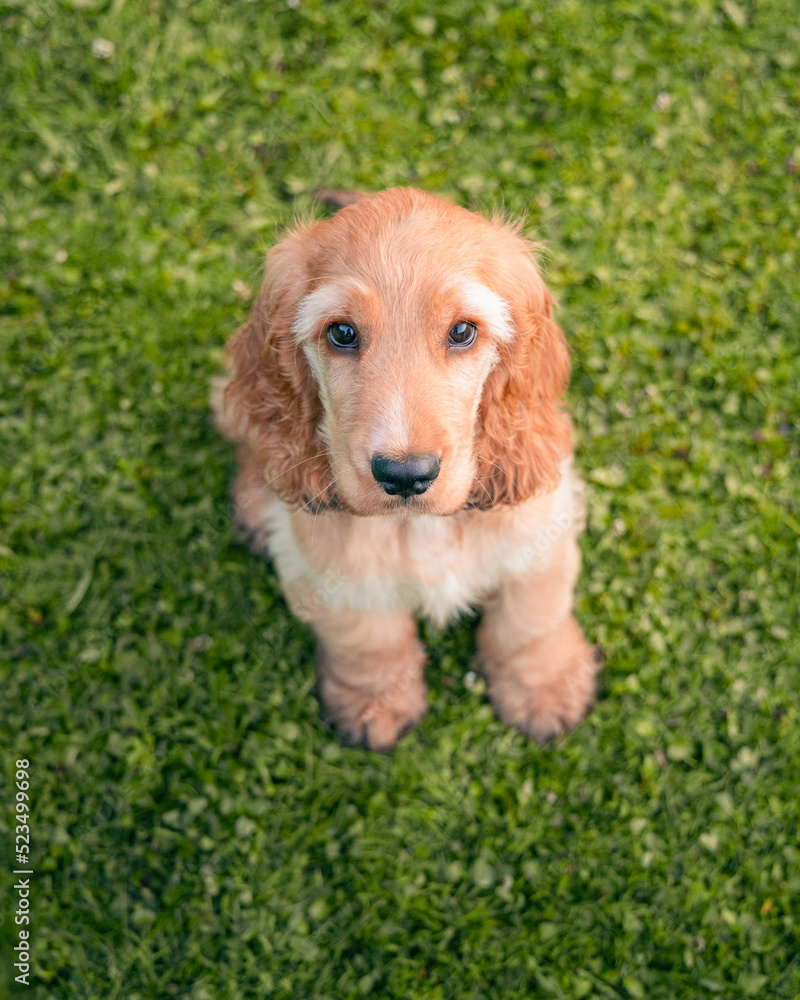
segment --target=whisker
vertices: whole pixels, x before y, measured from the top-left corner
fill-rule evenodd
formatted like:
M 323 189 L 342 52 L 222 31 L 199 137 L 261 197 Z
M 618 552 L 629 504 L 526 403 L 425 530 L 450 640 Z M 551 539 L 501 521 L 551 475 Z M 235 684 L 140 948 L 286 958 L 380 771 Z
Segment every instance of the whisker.
M 481 487 L 488 497 L 490 504 L 493 503 L 492 497 L 486 487 L 476 473 L 473 479 L 473 481 Z M 496 469 L 502 474 L 504 471 L 502 467 L 497 463 L 485 458 L 481 458 L 480 461 L 494 467 Z
M 282 470 L 279 474 L 268 481 L 265 482 L 264 486 L 269 486 L 276 481 L 289 472 L 292 471 L 302 465 L 319 457 L 316 455 L 312 455 L 305 459 L 286 469 Z
M 299 513 L 312 504 L 315 500 L 329 489 L 336 484 L 339 476 L 334 476 L 332 480 L 325 486 L 313 497 L 312 497 L 302 505 L 294 513 L 290 515 L 289 520 L 295 517 Z
M 481 480 L 474 476 L 474 482 L 482 488 L 486 494 L 491 504 L 492 500 L 491 495 Z
M 497 469 L 502 473 L 504 471 L 502 467 L 497 463 L 482 457 L 480 461 L 495 467 Z

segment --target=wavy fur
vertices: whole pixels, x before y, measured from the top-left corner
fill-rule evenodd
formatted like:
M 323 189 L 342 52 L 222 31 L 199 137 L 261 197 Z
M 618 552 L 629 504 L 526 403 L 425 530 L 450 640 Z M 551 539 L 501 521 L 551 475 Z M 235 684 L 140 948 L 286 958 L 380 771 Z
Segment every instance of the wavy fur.
M 596 662 L 570 610 L 581 557 L 576 540 L 583 523 L 580 482 L 571 467 L 572 434 L 560 402 L 569 377 L 569 353 L 531 245 L 512 222 L 481 217 L 419 190 L 396 189 L 369 196 L 324 191 L 327 200 L 347 206 L 331 219 L 297 226 L 271 252 L 250 320 L 234 334 L 225 352 L 230 376 L 215 388 L 213 404 L 221 431 L 239 444 L 240 473 L 233 488 L 238 519 L 257 551 L 271 556 L 294 614 L 311 624 L 319 641 L 320 691 L 328 716 L 348 737 L 378 749 L 390 746 L 425 713 L 424 652 L 416 636 L 415 614 L 443 622 L 467 608 L 485 607 L 479 641 L 492 699 L 500 716 L 534 738 L 544 739 L 575 726 L 593 699 Z M 409 455 L 437 457 L 440 471 L 421 495 L 387 495 L 371 473 L 373 457 L 404 461 Z M 358 349 L 341 350 L 328 342 L 327 329 L 345 321 L 358 330 Z M 452 344 L 447 331 L 465 321 L 479 330 L 473 345 L 462 349 Z

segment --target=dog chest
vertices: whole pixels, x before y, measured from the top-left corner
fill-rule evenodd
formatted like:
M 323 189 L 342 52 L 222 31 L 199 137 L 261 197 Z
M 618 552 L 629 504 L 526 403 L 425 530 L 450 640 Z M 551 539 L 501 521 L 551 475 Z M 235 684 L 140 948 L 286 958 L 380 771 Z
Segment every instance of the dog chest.
M 584 522 L 581 483 L 568 465 L 558 487 L 550 494 L 514 508 L 497 511 L 464 511 L 454 517 L 382 517 L 360 518 L 336 512 L 314 515 L 291 511 L 277 497 L 264 512 L 270 552 L 295 613 L 304 618 L 321 608 L 334 611 L 388 612 L 406 610 L 443 624 L 455 615 L 481 603 L 507 576 L 546 570 L 564 534 L 577 534 Z

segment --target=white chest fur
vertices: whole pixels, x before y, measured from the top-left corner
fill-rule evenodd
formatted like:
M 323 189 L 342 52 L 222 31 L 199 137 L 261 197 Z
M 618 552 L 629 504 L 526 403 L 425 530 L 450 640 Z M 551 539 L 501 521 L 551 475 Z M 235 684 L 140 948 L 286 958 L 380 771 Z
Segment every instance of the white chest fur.
M 455 615 L 481 603 L 508 576 L 547 570 L 558 541 L 566 534 L 576 535 L 584 525 L 583 485 L 568 460 L 564 461 L 560 484 L 553 492 L 512 508 L 487 511 L 467 510 L 450 517 L 411 517 L 393 516 L 358 518 L 337 511 L 314 515 L 291 511 L 278 497 L 271 500 L 262 513 L 263 523 L 268 535 L 270 553 L 294 613 L 304 619 L 322 607 L 334 612 L 350 609 L 365 612 L 409 611 L 442 624 Z

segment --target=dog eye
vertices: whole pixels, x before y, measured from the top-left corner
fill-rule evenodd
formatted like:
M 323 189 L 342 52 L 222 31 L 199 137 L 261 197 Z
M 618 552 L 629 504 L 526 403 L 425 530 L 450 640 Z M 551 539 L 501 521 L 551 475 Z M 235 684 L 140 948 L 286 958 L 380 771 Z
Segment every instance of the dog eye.
M 448 341 L 450 345 L 462 347 L 469 346 L 475 341 L 477 333 L 477 328 L 474 323 L 466 322 L 461 322 L 454 325 L 449 332 Z
M 330 344 L 335 347 L 341 349 L 351 349 L 358 346 L 358 335 L 355 329 L 352 325 L 341 322 L 335 322 L 329 325 L 327 332 L 327 337 Z

